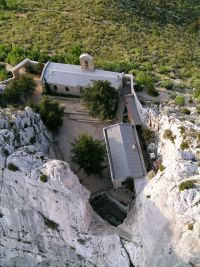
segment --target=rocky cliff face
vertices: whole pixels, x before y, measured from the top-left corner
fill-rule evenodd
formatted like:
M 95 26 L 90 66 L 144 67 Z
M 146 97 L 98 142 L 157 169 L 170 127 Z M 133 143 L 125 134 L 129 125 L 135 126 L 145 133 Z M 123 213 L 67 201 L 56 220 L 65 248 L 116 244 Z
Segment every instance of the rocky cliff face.
M 9 267 L 14 266 L 18 267 L 27 266 L 50 266 L 54 267 L 75 266 L 129 266 L 129 259 L 127 254 L 121 243 L 119 236 L 115 234 L 113 229 L 93 212 L 89 203 L 89 192 L 79 182 L 78 178 L 72 173 L 68 164 L 64 162 L 56 160 L 52 160 L 48 157 L 53 157 L 53 151 L 51 145 L 51 137 L 40 119 L 39 115 L 32 112 L 31 108 L 26 108 L 25 111 L 17 111 L 13 109 L 5 109 L 0 111 L 0 187 L 0 266 Z
M 78 179 L 71 171 L 67 163 L 49 158 L 54 158 L 51 137 L 37 114 L 33 113 L 29 107 L 23 111 L 17 111 L 13 109 L 5 109 L 0 111 L 0 247 L 0 266 L 8 267 L 37 266 L 50 266 L 54 267 L 75 266 L 126 267 L 130 266 L 130 260 L 135 267 L 199 266 L 200 262 L 200 209 L 199 142 L 197 135 L 200 129 L 197 124 L 192 123 L 188 120 L 182 121 L 173 114 L 163 112 L 158 117 L 153 109 L 146 115 L 146 122 L 157 131 L 159 150 L 165 169 L 157 173 L 155 177 L 150 180 L 142 192 L 138 196 L 134 205 L 131 209 L 124 224 L 115 229 L 98 217 L 89 204 L 89 192 L 80 184 Z M 193 188 L 180 191 L 179 187 L 180 183 L 188 180 L 193 181 Z M 163 138 L 165 130 L 171 130 L 173 138 Z M 183 150 L 179 147 L 183 141 L 188 143 L 188 148 Z
M 125 245 L 135 266 L 145 267 L 160 266 L 199 266 L 200 262 L 200 168 L 199 164 L 200 142 L 198 135 L 200 131 L 200 126 L 190 121 L 191 117 L 189 116 L 183 121 L 174 113 L 165 110 L 157 117 L 156 113 L 151 111 L 146 118 L 149 125 L 158 131 L 158 150 L 163 162 L 164 170 L 157 173 L 156 176 L 149 181 L 144 190 L 138 197 L 135 205 L 131 210 L 127 219 L 121 227 L 129 232 L 134 242 L 125 242 Z M 180 191 L 179 186 L 182 182 L 188 180 L 193 182 L 194 186 L 193 188 Z M 172 132 L 172 137 L 166 138 L 165 134 L 167 129 Z M 181 149 L 182 142 L 189 144 L 187 148 Z M 197 118 L 198 114 L 192 114 Z

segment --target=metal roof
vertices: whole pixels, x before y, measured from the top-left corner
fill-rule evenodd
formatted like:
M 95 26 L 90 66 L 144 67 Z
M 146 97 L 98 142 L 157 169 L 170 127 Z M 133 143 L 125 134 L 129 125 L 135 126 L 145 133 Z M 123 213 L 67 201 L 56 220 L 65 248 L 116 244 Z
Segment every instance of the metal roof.
M 92 81 L 97 80 L 106 80 L 110 82 L 113 87 L 118 89 L 122 83 L 123 73 L 120 73 L 107 71 L 95 69 L 94 71 L 84 70 L 78 65 L 65 64 L 50 62 L 48 62 L 45 66 L 41 77 L 41 81 L 45 81 L 50 84 L 56 84 L 60 85 L 76 87 L 77 86 L 85 87 L 92 84 Z
M 104 132 L 105 138 L 109 159 L 111 173 L 112 179 L 124 179 L 130 176 L 136 178 L 140 178 L 145 176 L 146 172 L 143 157 L 140 146 L 135 126 L 128 123 L 118 124 L 114 125 L 104 128 Z
M 136 104 L 135 99 L 133 94 L 130 94 L 125 96 L 125 103 L 127 108 L 128 114 L 128 116 L 131 122 L 132 123 L 136 125 L 140 125 L 142 124 Z

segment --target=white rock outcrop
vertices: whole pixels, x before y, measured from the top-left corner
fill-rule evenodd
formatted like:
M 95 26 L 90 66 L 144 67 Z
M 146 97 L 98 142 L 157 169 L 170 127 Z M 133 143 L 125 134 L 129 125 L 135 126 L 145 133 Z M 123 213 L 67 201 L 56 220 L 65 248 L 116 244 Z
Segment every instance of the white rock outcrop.
M 0 110 L 0 220 L 0 266 L 9 267 L 36 266 L 40 267 L 51 266 L 53 267 L 76 266 L 128 267 L 130 263 L 129 257 L 121 242 L 120 238 L 115 232 L 112 227 L 97 216 L 93 211 L 90 205 L 89 200 L 90 195 L 89 191 L 80 184 L 78 178 L 72 173 L 68 164 L 64 162 L 48 158 L 53 156 L 53 152 L 51 144 L 51 137 L 40 119 L 39 115 L 34 113 L 30 108 L 26 108 L 24 112 L 11 109 Z
M 164 111 L 158 116 L 145 116 L 154 120 L 148 123 L 149 126 L 153 126 L 158 132 L 158 152 L 162 159 L 162 163 L 165 168 L 163 171 L 159 171 L 154 178 L 148 182 L 142 193 L 136 198 L 136 202 L 130 211 L 128 216 L 123 225 L 119 227 L 129 232 L 132 237 L 132 242 L 125 241 L 124 244 L 135 267 L 168 267 L 175 266 L 179 267 L 200 266 L 200 167 L 199 163 L 200 143 L 198 135 L 200 132 L 200 126 L 189 121 L 182 121 L 172 112 L 167 115 Z M 193 182 L 194 188 L 184 190 L 180 191 L 179 186 L 182 182 L 188 180 Z M 163 137 L 166 130 L 171 130 L 173 136 L 172 140 Z M 185 141 L 188 145 L 185 149 L 181 149 L 181 145 Z

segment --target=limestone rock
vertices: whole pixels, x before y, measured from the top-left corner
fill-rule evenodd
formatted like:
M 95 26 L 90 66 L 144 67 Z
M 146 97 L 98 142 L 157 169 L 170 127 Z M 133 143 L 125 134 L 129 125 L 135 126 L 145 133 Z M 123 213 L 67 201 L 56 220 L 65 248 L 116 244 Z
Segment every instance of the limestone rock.
M 155 177 L 150 180 L 140 195 L 136 198 L 136 202 L 130 211 L 128 217 L 121 228 L 129 232 L 132 237 L 132 242 L 125 242 L 125 246 L 131 258 L 133 264 L 137 267 L 151 267 L 162 266 L 166 267 L 177 266 L 181 267 L 185 266 L 199 266 L 200 262 L 200 237 L 199 233 L 200 215 L 200 176 L 199 159 L 195 156 L 199 150 L 198 143 L 197 134 L 200 130 L 200 126 L 190 122 L 179 120 L 175 114 L 171 113 L 167 115 L 163 112 L 159 117 L 159 130 L 157 134 L 159 155 L 162 159 L 165 169 L 161 172 L 159 170 Z M 179 186 L 182 181 L 193 181 L 194 187 L 180 191 Z M 164 139 L 164 133 L 166 129 L 171 129 L 175 140 Z M 184 141 L 188 141 L 189 149 L 182 150 L 180 144 Z
M 80 184 L 78 178 L 72 172 L 68 164 L 64 162 L 53 159 L 51 160 L 48 156 L 51 145 L 51 137 L 40 119 L 39 115 L 34 113 L 30 108 L 26 108 L 25 111 L 19 111 L 7 109 L 0 111 L 2 116 L 7 122 L 7 128 L 0 130 L 0 149 L 1 153 L 0 184 L 0 266 L 9 267 L 35 266 L 42 267 L 50 266 L 55 267 L 74 266 L 99 266 L 116 267 L 121 266 L 128 267 L 130 262 L 127 254 L 123 246 L 119 237 L 111 227 L 94 213 L 90 205 L 89 200 L 90 195 L 89 191 Z M 34 145 L 29 140 L 34 137 Z

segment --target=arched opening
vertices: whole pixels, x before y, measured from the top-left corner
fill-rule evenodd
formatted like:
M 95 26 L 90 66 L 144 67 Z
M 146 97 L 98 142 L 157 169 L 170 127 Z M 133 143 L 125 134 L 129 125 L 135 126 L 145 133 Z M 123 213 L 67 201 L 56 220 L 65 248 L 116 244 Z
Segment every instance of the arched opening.
M 69 87 L 65 87 L 65 91 L 68 92 L 69 92 Z
M 56 85 L 54 85 L 54 90 L 57 90 L 58 89 Z

